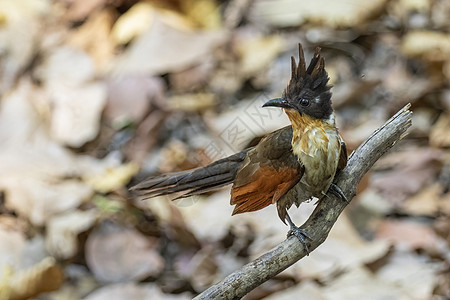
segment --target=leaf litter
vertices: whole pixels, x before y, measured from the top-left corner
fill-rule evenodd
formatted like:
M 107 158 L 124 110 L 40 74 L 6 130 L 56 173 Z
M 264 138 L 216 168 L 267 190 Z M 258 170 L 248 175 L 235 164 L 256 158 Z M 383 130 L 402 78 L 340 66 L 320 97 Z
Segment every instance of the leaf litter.
M 443 299 L 450 298 L 450 208 L 449 204 L 450 168 L 450 92 L 449 1 L 353 1 L 189 0 L 122 0 L 72 1 L 22 0 L 0 2 L 0 142 L 0 299 L 122 299 L 126 298 L 189 299 L 284 240 L 287 230 L 270 207 L 258 212 L 230 217 L 229 189 L 172 202 L 170 197 L 142 200 L 127 192 L 130 180 L 134 183 L 146 176 L 199 167 L 256 143 L 264 135 L 289 123 L 279 110 L 260 109 L 263 102 L 280 95 L 289 77 L 289 56 L 296 55 L 297 42 L 302 42 L 308 58 L 316 46 L 321 46 L 331 78 L 338 126 L 350 150 L 355 148 L 399 108 L 410 101 L 415 114 L 410 135 L 377 163 L 360 185 L 359 193 L 336 223 L 327 240 L 312 254 L 248 294 L 245 299 L 325 299 Z M 298 225 L 314 210 L 314 201 L 290 212 Z

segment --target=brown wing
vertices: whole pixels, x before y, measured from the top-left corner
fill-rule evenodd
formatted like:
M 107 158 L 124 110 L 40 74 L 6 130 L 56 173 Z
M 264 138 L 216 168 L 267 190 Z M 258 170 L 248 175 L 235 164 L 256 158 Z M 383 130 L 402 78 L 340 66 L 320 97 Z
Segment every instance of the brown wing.
M 296 185 L 301 178 L 303 173 L 302 168 L 292 151 L 291 143 L 292 137 L 292 128 L 288 126 L 272 133 L 265 138 L 253 149 L 247 153 L 247 156 L 240 168 L 234 181 L 231 193 L 231 204 L 236 205 L 233 214 L 256 211 L 276 202 L 294 186 Z
M 348 158 L 347 154 L 347 150 L 345 142 L 344 142 L 341 137 L 341 148 L 340 155 L 338 163 L 338 165 L 336 173 L 338 173 L 346 167 Z

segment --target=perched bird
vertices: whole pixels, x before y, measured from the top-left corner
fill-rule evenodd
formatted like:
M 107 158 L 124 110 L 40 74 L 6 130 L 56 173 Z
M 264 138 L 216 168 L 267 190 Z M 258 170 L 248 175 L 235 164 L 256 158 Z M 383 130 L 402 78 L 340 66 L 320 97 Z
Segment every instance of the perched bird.
M 316 48 L 314 55 L 307 68 L 302 47 L 299 43 L 299 62 L 297 66 L 295 57 L 291 57 L 292 69 L 291 79 L 281 97 L 267 102 L 262 107 L 272 106 L 283 108 L 292 125 L 267 134 L 256 146 L 215 162 L 205 167 L 149 178 L 131 188 L 147 198 L 175 193 L 182 193 L 178 198 L 200 194 L 232 183 L 230 204 L 235 206 L 233 214 L 255 211 L 276 203 L 279 217 L 284 223 L 288 222 L 290 226 L 289 235 L 296 235 L 308 251 L 307 240 L 311 238 L 293 223 L 287 211 L 294 203 L 298 208 L 299 204 L 312 198 L 323 199 L 328 190 L 346 200 L 340 188 L 332 183 L 335 176 L 347 164 L 347 153 L 345 144 L 340 136 L 336 127 L 331 101 L 331 95 L 328 75 L 325 69 L 324 59 L 320 54 L 320 48 Z

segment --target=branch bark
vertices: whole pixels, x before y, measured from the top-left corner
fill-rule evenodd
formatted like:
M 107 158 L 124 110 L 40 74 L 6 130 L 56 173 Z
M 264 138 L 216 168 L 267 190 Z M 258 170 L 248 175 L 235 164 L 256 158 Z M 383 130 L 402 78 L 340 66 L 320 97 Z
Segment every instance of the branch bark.
M 193 299 L 239 299 L 256 287 L 284 270 L 302 258 L 307 254 L 303 246 L 296 237 L 291 236 L 265 254 L 253 261 L 245 265 L 240 269 L 229 275 L 220 282 L 212 286 Z M 357 185 L 363 176 L 381 156 L 391 149 L 394 145 L 406 135 L 406 131 L 411 125 L 411 118 L 410 103 L 398 112 L 382 126 L 378 129 L 350 155 L 347 166 L 336 178 L 335 182 L 341 189 L 349 200 L 355 196 Z M 311 252 L 325 241 L 333 225 L 348 203 L 328 192 L 326 201 L 320 201 L 309 219 L 301 226 L 313 240 L 308 246 Z

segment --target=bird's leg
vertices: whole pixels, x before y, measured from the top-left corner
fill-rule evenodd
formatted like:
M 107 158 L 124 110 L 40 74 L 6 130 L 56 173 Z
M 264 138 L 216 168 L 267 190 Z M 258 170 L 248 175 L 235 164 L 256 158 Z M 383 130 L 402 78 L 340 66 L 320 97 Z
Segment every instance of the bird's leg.
M 333 183 L 332 183 L 329 188 L 329 191 L 346 202 L 349 202 L 347 198 L 339 186 Z
M 301 229 L 294 224 L 290 217 L 288 213 L 286 211 L 286 219 L 290 226 L 290 230 L 289 230 L 287 235 L 288 237 L 292 235 L 296 236 L 303 245 L 306 251 L 307 255 L 310 253 L 307 244 L 307 240 L 313 241 L 312 240 L 312 238 L 302 229 Z

